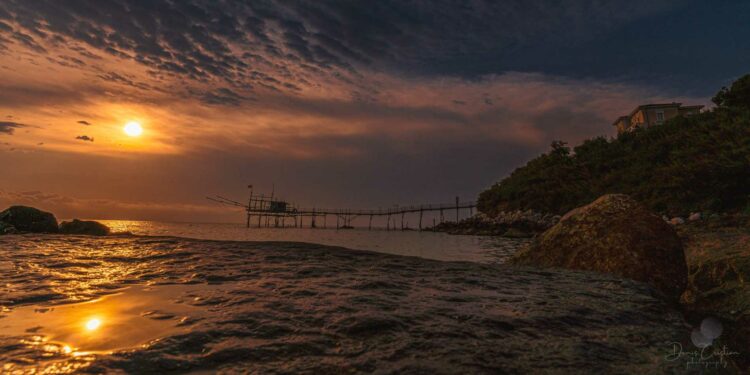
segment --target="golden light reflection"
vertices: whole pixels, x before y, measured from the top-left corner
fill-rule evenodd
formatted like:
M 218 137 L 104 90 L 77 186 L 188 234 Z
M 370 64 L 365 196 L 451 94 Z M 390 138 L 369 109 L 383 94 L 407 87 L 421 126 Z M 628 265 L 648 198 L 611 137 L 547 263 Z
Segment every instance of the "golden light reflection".
M 89 331 L 93 331 L 99 328 L 101 324 L 101 320 L 97 318 L 92 318 L 85 323 L 85 328 Z
M 197 286 L 162 286 L 158 287 L 138 286 L 125 289 L 117 293 L 87 302 L 50 306 L 25 306 L 14 309 L 0 318 L 0 336 L 20 336 L 23 346 L 34 349 L 44 358 L 64 355 L 72 358 L 138 347 L 158 339 L 189 330 L 189 325 L 185 325 L 182 317 L 196 316 L 202 309 L 189 303 L 193 299 L 183 300 L 174 296 L 194 291 Z M 0 362 L 0 374 L 3 368 Z
M 135 121 L 130 121 L 132 122 L 128 122 L 124 127 L 123 130 L 128 136 L 133 137 L 137 137 L 141 135 L 143 131 L 141 124 Z

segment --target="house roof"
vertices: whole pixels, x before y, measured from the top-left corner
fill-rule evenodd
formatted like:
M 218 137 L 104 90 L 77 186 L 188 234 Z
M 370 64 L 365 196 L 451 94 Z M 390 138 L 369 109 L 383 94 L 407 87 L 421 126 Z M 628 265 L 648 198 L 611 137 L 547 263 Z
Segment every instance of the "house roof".
M 629 116 L 631 117 L 637 112 L 640 110 L 644 109 L 663 108 L 671 108 L 678 107 L 678 108 L 683 104 L 681 103 L 672 102 L 672 103 L 650 104 L 640 105 L 633 110 L 630 114 Z
M 628 116 L 620 116 L 614 121 L 612 125 L 615 126 L 620 122 L 620 121 L 625 120 L 629 121 L 630 117 Z

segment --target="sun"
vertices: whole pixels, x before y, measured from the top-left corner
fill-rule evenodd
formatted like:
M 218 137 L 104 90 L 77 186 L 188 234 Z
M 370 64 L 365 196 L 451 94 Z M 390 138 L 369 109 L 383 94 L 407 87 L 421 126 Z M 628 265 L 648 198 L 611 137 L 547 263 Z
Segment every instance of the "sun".
M 137 137 L 141 135 L 143 131 L 143 129 L 139 122 L 132 121 L 130 122 L 129 122 L 124 126 L 123 130 L 128 136 L 133 137 Z
M 93 331 L 97 329 L 98 329 L 101 324 L 101 320 L 96 318 L 92 318 L 85 323 L 85 326 L 88 331 Z

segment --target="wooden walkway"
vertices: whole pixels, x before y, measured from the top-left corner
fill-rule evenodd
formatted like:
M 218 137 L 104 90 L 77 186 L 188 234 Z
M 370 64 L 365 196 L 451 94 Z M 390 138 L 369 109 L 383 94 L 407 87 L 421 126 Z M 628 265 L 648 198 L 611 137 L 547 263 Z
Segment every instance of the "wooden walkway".
M 352 228 L 352 221 L 359 217 L 368 217 L 368 229 L 372 229 L 373 217 L 387 217 L 386 230 L 397 229 L 395 218 L 401 217 L 400 230 L 407 230 L 404 219 L 407 214 L 419 214 L 418 229 L 423 231 L 423 219 L 425 213 L 434 212 L 439 212 L 440 223 L 445 222 L 445 212 L 455 211 L 456 221 L 459 221 L 459 214 L 461 210 L 468 210 L 471 216 L 476 206 L 476 202 L 460 202 L 457 196 L 454 203 L 414 205 L 406 206 L 396 206 L 392 208 L 382 209 L 297 208 L 283 201 L 275 200 L 271 197 L 259 196 L 254 197 L 251 195 L 247 205 L 221 196 L 206 198 L 225 205 L 243 208 L 247 214 L 246 225 L 249 229 L 257 217 L 257 227 L 270 227 L 287 228 L 286 219 L 293 219 L 292 228 L 304 228 L 303 218 L 309 218 L 309 228 L 320 228 L 319 220 L 323 219 L 322 228 L 327 228 L 327 216 L 335 216 L 337 221 L 336 228 L 341 229 Z

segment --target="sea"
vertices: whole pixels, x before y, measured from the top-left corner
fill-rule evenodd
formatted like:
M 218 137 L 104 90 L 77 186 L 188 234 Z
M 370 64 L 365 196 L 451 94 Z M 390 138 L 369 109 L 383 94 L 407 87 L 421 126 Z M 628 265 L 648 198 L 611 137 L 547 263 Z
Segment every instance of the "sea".
M 156 374 L 187 373 L 329 374 L 374 373 L 380 374 L 569 373 L 677 373 L 685 364 L 667 359 L 675 343 L 690 339 L 680 313 L 657 297 L 648 285 L 602 274 L 508 266 L 506 259 L 529 240 L 496 238 L 413 231 L 245 228 L 240 224 L 202 224 L 131 221 L 105 221 L 117 234 L 104 237 L 26 234 L 0 236 L 0 374 L 62 374 L 69 373 Z
M 282 228 L 252 227 L 248 228 L 242 223 L 193 223 L 113 220 L 100 220 L 115 232 L 128 232 L 136 235 L 155 236 L 170 236 L 199 239 L 230 241 L 272 241 L 312 243 L 385 253 L 446 261 L 466 261 L 484 263 L 503 263 L 521 247 L 527 244 L 530 240 L 488 236 L 454 235 L 438 232 L 411 230 L 388 230 L 381 228 L 370 230 L 366 228 L 343 229 L 327 228 Z

